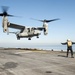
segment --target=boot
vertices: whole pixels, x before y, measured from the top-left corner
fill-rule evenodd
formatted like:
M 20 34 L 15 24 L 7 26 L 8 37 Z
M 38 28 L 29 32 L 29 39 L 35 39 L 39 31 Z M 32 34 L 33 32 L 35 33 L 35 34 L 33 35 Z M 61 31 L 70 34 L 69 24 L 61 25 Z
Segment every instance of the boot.
M 72 54 L 71 58 L 74 58 Z

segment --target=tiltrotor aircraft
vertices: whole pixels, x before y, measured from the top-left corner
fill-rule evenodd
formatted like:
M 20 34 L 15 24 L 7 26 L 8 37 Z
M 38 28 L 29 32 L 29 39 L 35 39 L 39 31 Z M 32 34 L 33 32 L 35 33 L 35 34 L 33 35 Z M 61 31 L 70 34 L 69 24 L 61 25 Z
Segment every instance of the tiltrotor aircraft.
M 16 34 L 17 38 L 17 40 L 20 40 L 20 38 L 28 38 L 28 40 L 32 40 L 30 39 L 35 36 L 38 38 L 40 37 L 38 36 L 42 33 L 40 32 L 43 31 L 45 36 L 46 35 L 48 34 L 48 23 L 53 21 L 60 20 L 57 18 L 58 19 L 46 20 L 47 19 L 43 20 L 37 20 L 43 22 L 43 26 L 41 27 L 36 27 L 38 28 L 34 27 L 28 27 L 16 24 L 9 22 L 7 16 L 14 17 L 14 15 L 11 15 L 7 13 L 8 7 L 4 6 L 2 8 L 3 12 L 1 14 L 0 12 L 0 16 L 4 17 L 3 18 L 2 22 L 3 32 L 12 33 Z M 21 31 L 17 32 L 9 32 L 8 28 L 20 29 L 19 30 Z

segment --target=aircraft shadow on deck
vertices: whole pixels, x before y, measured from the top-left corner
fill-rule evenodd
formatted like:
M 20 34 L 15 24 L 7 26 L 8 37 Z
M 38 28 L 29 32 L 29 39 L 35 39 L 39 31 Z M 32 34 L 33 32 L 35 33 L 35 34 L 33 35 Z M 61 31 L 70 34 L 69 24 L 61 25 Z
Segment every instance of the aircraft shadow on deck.
M 57 55 L 60 57 L 67 57 L 64 55 Z

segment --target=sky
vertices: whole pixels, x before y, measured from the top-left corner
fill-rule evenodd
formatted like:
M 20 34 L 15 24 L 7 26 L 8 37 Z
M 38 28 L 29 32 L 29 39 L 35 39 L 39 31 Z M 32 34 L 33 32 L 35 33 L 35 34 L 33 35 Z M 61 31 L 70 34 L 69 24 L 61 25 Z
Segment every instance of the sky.
M 39 45 L 43 44 L 44 45 L 48 45 L 61 44 L 61 42 L 66 42 L 67 39 L 72 39 L 70 40 L 75 41 L 75 0 L 0 0 L 0 12 L 2 12 L 1 6 L 8 6 L 9 8 L 8 13 L 16 16 L 22 16 L 20 17 L 8 17 L 9 22 L 21 25 L 33 27 L 42 27 L 43 23 L 38 21 L 32 20 L 30 19 L 32 18 L 44 20 L 45 19 L 51 20 L 50 19 L 60 18 L 60 20 L 52 22 L 50 22 L 48 26 L 49 26 L 48 29 L 48 35 L 45 36 L 43 33 L 42 31 L 41 34 L 38 39 L 35 37 L 32 38 L 30 42 L 27 38 L 22 38 L 19 40 L 18 41 L 15 34 L 11 34 L 7 35 L 7 33 L 3 33 L 2 22 L 2 17 L 0 17 L 0 47 L 24 47 L 26 45 Z M 9 31 L 17 31 L 19 30 L 11 29 L 9 27 Z

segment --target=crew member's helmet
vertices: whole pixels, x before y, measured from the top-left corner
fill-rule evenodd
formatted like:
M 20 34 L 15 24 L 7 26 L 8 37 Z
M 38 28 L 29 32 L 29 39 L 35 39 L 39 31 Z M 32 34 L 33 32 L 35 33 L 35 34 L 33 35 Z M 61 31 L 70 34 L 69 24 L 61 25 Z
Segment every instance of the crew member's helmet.
M 69 39 L 67 39 L 67 41 L 72 41 Z

